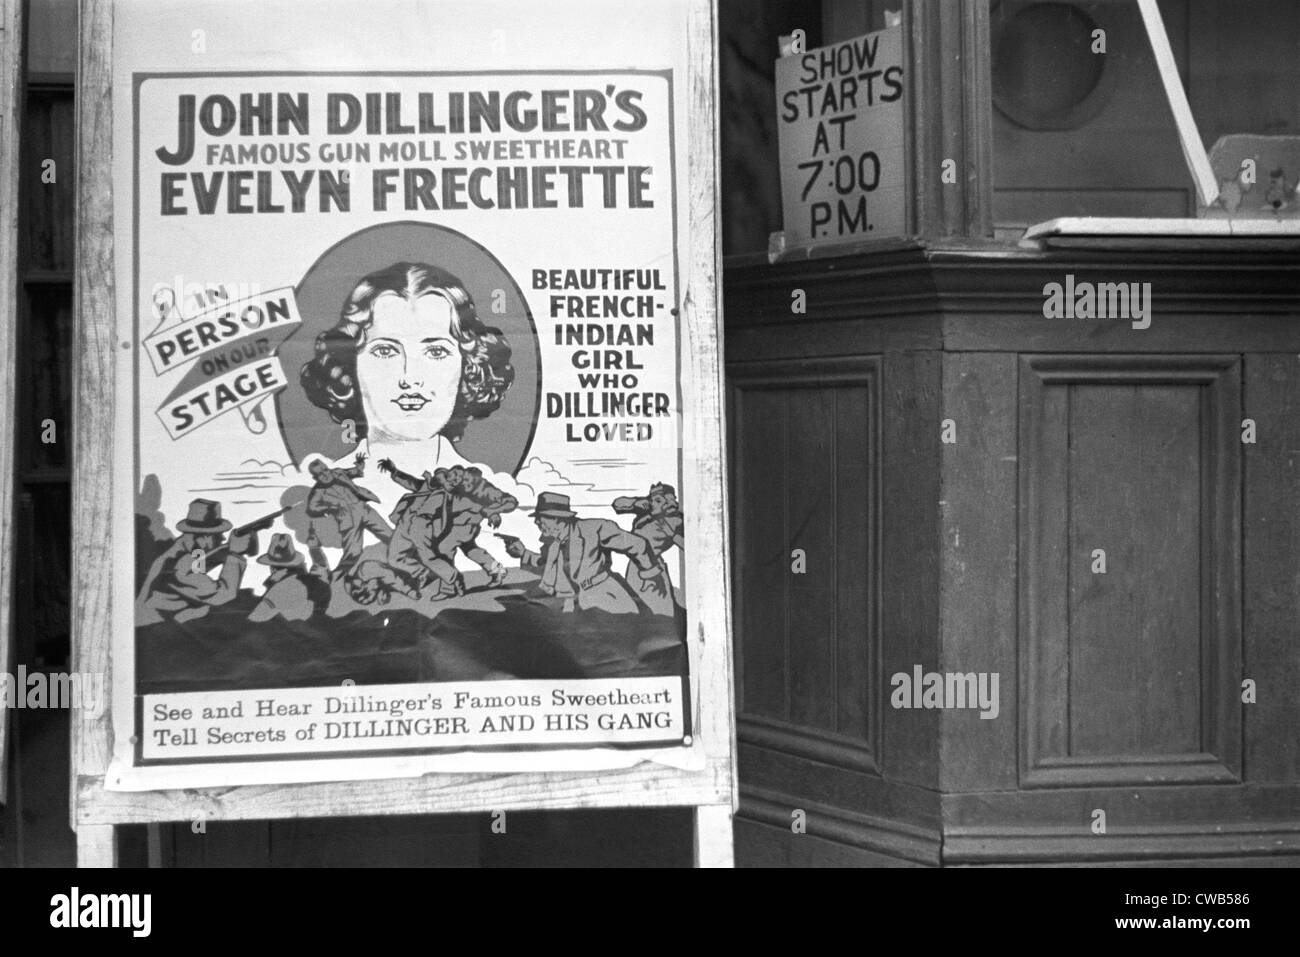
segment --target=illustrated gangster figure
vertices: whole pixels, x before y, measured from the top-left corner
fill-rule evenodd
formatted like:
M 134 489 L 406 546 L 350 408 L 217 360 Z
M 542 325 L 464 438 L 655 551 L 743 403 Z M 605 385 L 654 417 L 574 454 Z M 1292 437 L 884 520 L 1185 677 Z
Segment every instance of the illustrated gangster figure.
M 633 592 L 625 580 L 611 570 L 611 553 L 625 554 L 641 573 L 641 594 L 663 597 L 669 594 L 669 581 L 644 538 L 626 531 L 609 519 L 581 519 L 570 507 L 569 496 L 543 491 L 532 514 L 541 534 L 541 553 L 531 551 L 517 538 L 507 538 L 506 551 L 523 565 L 541 569 L 541 590 L 563 600 L 562 611 L 599 609 L 616 614 L 637 614 L 640 610 Z
M 650 487 L 648 494 L 643 498 L 619 497 L 611 504 L 616 513 L 636 515 L 631 531 L 647 542 L 665 581 L 669 581 L 665 553 L 674 546 L 684 550 L 684 521 L 673 486 L 658 482 Z M 642 593 L 642 598 L 650 609 L 659 614 L 674 614 L 675 603 L 670 590 L 667 594 L 647 593 L 642 588 L 642 573 L 635 564 L 629 564 L 626 574 L 629 585 Z
M 505 493 L 483 477 L 482 471 L 476 467 L 465 469 L 455 467 L 450 470 L 448 479 L 450 496 L 450 521 L 438 542 L 438 551 L 447 561 L 454 562 L 457 549 L 489 573 L 489 587 L 499 587 L 506 580 L 507 570 L 490 553 L 477 543 L 476 538 L 485 519 L 492 528 L 500 528 L 501 515 L 515 510 L 519 505 L 514 496 Z
M 352 468 L 331 468 L 321 460 L 314 460 L 308 469 L 315 482 L 307 500 L 306 511 L 314 520 L 327 518 L 335 522 L 342 540 L 343 554 L 333 573 L 334 578 L 344 577 L 360 558 L 364 545 L 364 532 L 368 531 L 386 546 L 393 531 L 370 503 L 379 501 L 375 494 L 356 484 L 354 480 L 364 475 L 365 456 L 358 454 Z M 307 541 L 314 553 L 319 551 L 319 539 L 314 524 Z
M 388 544 L 387 564 L 395 572 L 409 580 L 413 588 L 423 590 L 435 577 L 441 585 L 433 597 L 443 597 L 444 589 L 451 593 L 463 593 L 454 564 L 436 550 L 436 541 L 446 532 L 450 511 L 450 492 L 448 488 L 448 469 L 438 469 L 432 474 L 426 471 L 418 478 L 397 468 L 391 460 L 383 458 L 378 465 L 395 483 L 408 490 L 390 515 L 394 528 L 394 533 Z
M 272 536 L 267 552 L 257 559 L 257 563 L 271 567 L 272 571 L 265 581 L 266 590 L 260 602 L 249 615 L 249 621 L 266 621 L 278 616 L 291 621 L 308 620 L 329 601 L 328 587 L 317 577 L 308 573 L 304 559 L 298 552 L 289 534 L 277 533 Z
M 385 563 L 372 559 L 363 559 L 354 566 L 344 580 L 345 587 L 350 597 L 359 604 L 367 605 L 376 603 L 387 604 L 390 600 L 391 594 L 395 592 L 418 602 L 421 597 L 421 592 L 412 586 L 406 578 Z
M 225 533 L 231 530 L 232 524 L 221 517 L 221 503 L 197 498 L 190 503 L 186 518 L 177 523 L 176 528 L 181 534 L 152 564 L 146 576 L 137 599 L 137 625 L 157 624 L 167 618 L 182 623 L 204 617 L 213 608 L 227 603 L 236 597 L 246 564 L 245 554 L 257 550 L 255 533 L 232 534 L 228 549 L 222 548 Z M 217 578 L 211 577 L 209 565 L 216 566 L 218 557 L 222 557 Z

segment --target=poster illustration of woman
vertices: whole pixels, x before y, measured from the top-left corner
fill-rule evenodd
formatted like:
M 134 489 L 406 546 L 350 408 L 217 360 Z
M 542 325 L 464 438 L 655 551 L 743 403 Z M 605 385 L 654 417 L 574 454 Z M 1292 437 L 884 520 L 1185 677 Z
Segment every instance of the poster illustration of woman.
M 460 279 L 435 265 L 399 262 L 364 277 L 349 294 L 337 325 L 316 337 L 314 358 L 301 369 L 300 382 L 309 400 L 342 426 L 350 421 L 365 457 L 415 463 L 426 469 L 471 465 L 454 448 L 471 420 L 483 420 L 497 410 L 515 378 L 510 345 L 500 330 L 480 322 L 473 300 Z

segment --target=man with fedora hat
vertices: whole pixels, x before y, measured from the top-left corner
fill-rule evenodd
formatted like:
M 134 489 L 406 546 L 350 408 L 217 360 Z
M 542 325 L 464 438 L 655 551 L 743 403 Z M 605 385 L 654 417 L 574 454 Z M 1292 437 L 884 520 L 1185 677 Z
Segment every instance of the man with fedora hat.
M 660 568 L 645 539 L 626 531 L 613 521 L 599 518 L 578 518 L 567 495 L 543 491 L 539 496 L 532 515 L 541 534 L 541 552 L 532 552 L 517 539 L 507 539 L 507 552 L 525 565 L 541 570 L 541 590 L 563 600 L 563 611 L 600 609 L 615 614 L 634 614 L 640 611 L 636 598 L 624 579 L 611 570 L 611 553 L 624 554 L 641 573 L 641 592 L 646 595 L 667 595 L 669 586 L 667 576 Z
M 329 598 L 328 587 L 319 578 L 308 573 L 305 561 L 294 545 L 292 536 L 286 533 L 277 533 L 272 536 L 267 552 L 257 559 L 258 563 L 270 567 L 272 571 L 265 581 L 266 590 L 260 602 L 249 615 L 249 621 L 265 621 L 279 616 L 292 621 L 308 620 Z
M 656 483 L 651 486 L 647 495 L 641 498 L 621 497 L 615 499 L 611 505 L 616 513 L 636 515 L 631 532 L 645 539 L 667 581 L 667 562 L 662 555 L 675 546 L 684 550 L 684 520 L 677 502 L 675 488 L 664 483 Z M 644 601 L 655 613 L 671 615 L 675 610 L 675 603 L 671 591 L 665 595 L 641 593 Z M 641 572 L 635 565 L 629 565 L 626 575 L 629 584 L 633 589 L 641 590 Z
M 137 625 L 155 624 L 169 617 L 175 622 L 182 623 L 203 617 L 214 607 L 224 604 L 236 597 L 246 562 L 244 555 L 256 549 L 254 533 L 236 534 L 231 537 L 228 551 L 220 566 L 220 574 L 214 579 L 209 575 L 208 559 L 222 544 L 225 535 L 232 527 L 230 522 L 221 518 L 221 504 L 204 498 L 191 501 L 186 518 L 177 523 L 176 528 L 181 534 L 151 565 L 137 599 Z

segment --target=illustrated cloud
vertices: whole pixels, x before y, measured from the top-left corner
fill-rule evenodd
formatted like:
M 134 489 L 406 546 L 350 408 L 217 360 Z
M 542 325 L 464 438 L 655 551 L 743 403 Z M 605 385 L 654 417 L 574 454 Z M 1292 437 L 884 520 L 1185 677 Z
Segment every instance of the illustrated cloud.
M 603 498 L 606 493 L 631 491 L 623 487 L 613 488 L 602 488 L 591 482 L 576 482 L 566 477 L 551 463 L 534 455 L 519 472 L 516 477 L 517 482 L 530 488 L 535 496 L 537 491 L 551 491 L 569 495 L 576 503 L 584 501 L 582 497 L 595 495 Z

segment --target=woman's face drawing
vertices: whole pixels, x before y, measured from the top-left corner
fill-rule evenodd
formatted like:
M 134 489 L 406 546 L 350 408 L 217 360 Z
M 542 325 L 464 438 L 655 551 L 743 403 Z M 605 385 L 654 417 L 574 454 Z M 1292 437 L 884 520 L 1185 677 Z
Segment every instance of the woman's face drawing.
M 438 294 L 426 294 L 409 301 L 394 293 L 381 294 L 374 302 L 371 322 L 355 362 L 364 412 L 373 440 L 425 441 L 441 432 L 455 408 L 462 371 L 461 351 L 451 332 L 452 305 Z

